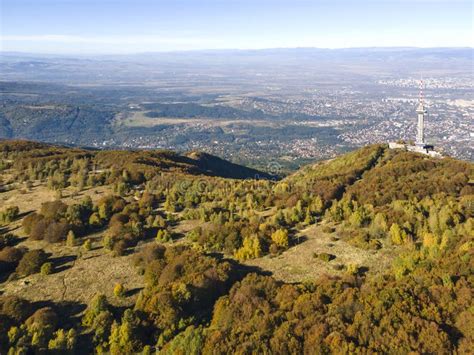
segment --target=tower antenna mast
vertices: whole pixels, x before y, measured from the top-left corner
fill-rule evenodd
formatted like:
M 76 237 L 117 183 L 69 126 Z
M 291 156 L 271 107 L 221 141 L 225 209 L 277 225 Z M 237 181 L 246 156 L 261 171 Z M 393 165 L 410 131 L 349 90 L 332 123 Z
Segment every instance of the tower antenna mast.
M 423 87 L 424 88 L 423 76 L 422 75 L 420 81 L 420 85 L 419 102 L 422 104 L 424 104 Z
M 423 147 L 425 146 L 424 135 L 424 122 L 425 116 L 427 112 L 424 105 L 424 100 L 423 91 L 424 85 L 423 80 L 421 77 L 420 84 L 419 102 L 418 106 L 416 110 L 418 117 L 417 133 L 416 140 L 416 145 Z

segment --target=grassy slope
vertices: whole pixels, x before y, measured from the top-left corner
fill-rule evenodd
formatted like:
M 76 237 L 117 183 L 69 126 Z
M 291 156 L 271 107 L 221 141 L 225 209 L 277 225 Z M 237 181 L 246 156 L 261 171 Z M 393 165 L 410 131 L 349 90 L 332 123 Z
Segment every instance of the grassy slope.
M 30 247 L 43 247 L 56 258 L 69 257 L 69 261 L 64 263 L 64 269 L 46 278 L 40 275 L 33 275 L 26 279 L 2 285 L 3 291 L 7 294 L 17 294 L 32 300 L 76 301 L 86 303 L 95 292 L 104 292 L 111 297 L 113 283 L 120 281 L 126 284 L 127 288 L 139 288 L 142 282 L 140 277 L 132 269 L 129 257 L 114 258 L 97 244 L 96 249 L 80 257 L 80 248 L 40 245 L 36 242 L 24 241 L 24 245 Z M 470 164 L 451 160 L 439 161 L 405 153 L 394 153 L 379 146 L 370 146 L 333 160 L 309 166 L 282 181 L 293 186 L 296 191 L 321 191 L 322 187 L 328 189 L 335 198 L 347 192 L 362 199 L 361 191 L 372 191 L 372 180 L 381 173 L 387 171 L 395 181 L 406 178 L 402 177 L 397 178 L 397 166 L 408 161 L 419 162 L 422 181 L 426 184 L 431 169 L 452 169 L 446 172 L 448 180 L 451 175 L 459 177 L 460 171 Z M 323 274 L 339 274 L 334 265 L 352 263 L 368 267 L 370 273 L 383 271 L 390 263 L 396 252 L 396 247 L 386 247 L 378 251 L 369 251 L 355 248 L 339 238 L 337 233 L 324 233 L 320 224 L 299 231 L 298 235 L 305 241 L 276 257 L 266 257 L 246 262 L 246 264 L 259 267 L 274 274 L 277 279 L 290 282 L 313 279 Z M 158 160 L 167 166 L 172 163 L 176 169 L 195 169 L 188 161 L 201 158 L 195 155 L 184 158 L 173 153 L 163 152 L 100 152 L 72 150 L 76 154 L 94 154 L 100 164 L 112 159 L 115 164 L 140 164 L 151 165 L 143 161 L 144 157 L 153 160 Z M 3 201 L 9 204 L 21 200 L 21 211 L 38 209 L 41 202 L 54 198 L 44 186 L 35 186 L 32 190 L 22 195 L 15 191 L 4 194 Z M 20 142 L 18 149 L 28 156 L 42 155 L 42 150 L 49 149 L 46 145 Z M 316 253 L 326 252 L 337 256 L 333 261 L 326 263 L 312 256 Z M 182 221 L 175 227 L 177 231 L 188 232 L 194 225 L 192 221 Z M 384 190 L 386 195 L 397 196 L 400 186 L 394 183 L 390 190 Z M 96 187 L 96 190 L 85 192 L 94 198 L 99 197 L 105 192 Z M 62 155 L 72 151 L 67 148 L 56 148 L 55 154 Z M 41 292 L 37 292 L 37 285 L 42 285 Z M 433 182 L 441 191 L 443 186 Z M 413 184 L 414 175 L 408 178 Z M 72 202 L 66 197 L 65 202 Z M 124 301 L 130 303 L 132 299 Z
M 280 184 L 289 184 L 295 191 L 314 192 L 320 193 L 327 198 L 349 196 L 363 204 L 371 202 L 375 206 L 382 209 L 388 209 L 391 201 L 415 198 L 419 199 L 439 193 L 455 196 L 469 193 L 468 181 L 474 176 L 474 167 L 470 163 L 449 158 L 441 159 L 429 158 L 419 154 L 385 149 L 379 146 L 369 146 L 329 161 L 307 166 L 283 180 Z M 246 261 L 248 265 L 256 266 L 271 272 L 277 279 L 288 282 L 302 282 L 326 274 L 338 275 L 343 273 L 334 269 L 339 264 L 353 264 L 368 268 L 369 273 L 382 272 L 389 268 L 392 261 L 397 255 L 399 248 L 383 241 L 384 247 L 379 250 L 365 250 L 354 247 L 340 236 L 341 225 L 332 233 L 324 233 L 318 224 L 299 231 L 296 236 L 302 238 L 303 242 L 286 251 L 278 257 L 266 256 L 262 258 Z M 315 258 L 312 253 L 323 253 L 335 255 L 335 259 L 327 263 Z

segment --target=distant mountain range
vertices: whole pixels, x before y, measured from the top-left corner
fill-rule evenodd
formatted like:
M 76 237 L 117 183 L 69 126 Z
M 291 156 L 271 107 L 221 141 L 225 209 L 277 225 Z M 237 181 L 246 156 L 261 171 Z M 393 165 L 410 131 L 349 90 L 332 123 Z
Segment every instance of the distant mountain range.
M 149 78 L 168 71 L 182 71 L 210 69 L 228 72 L 245 69 L 273 70 L 290 66 L 297 67 L 303 65 L 305 70 L 326 70 L 341 69 L 341 66 L 354 66 L 360 71 L 360 64 L 367 70 L 374 66 L 379 70 L 386 73 L 412 73 L 420 70 L 447 69 L 457 70 L 469 68 L 472 64 L 474 48 L 431 48 L 393 47 L 372 48 L 323 49 L 319 48 L 291 48 L 251 50 L 215 50 L 143 53 L 124 55 L 100 55 L 102 56 L 37 54 L 31 53 L 1 52 L 0 69 L 3 79 L 12 78 L 26 80 L 52 80 L 66 82 L 80 82 L 91 78 L 91 74 L 96 73 L 95 80 L 120 80 L 135 82 L 143 77 Z M 147 71 L 149 76 L 140 75 Z M 201 71 L 194 74 L 203 74 Z

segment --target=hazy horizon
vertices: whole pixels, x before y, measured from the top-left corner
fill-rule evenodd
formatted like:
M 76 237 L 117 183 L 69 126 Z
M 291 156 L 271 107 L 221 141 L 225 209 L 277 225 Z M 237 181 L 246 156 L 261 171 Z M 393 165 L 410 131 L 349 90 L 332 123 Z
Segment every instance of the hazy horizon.
M 3 0 L 1 6 L 1 51 L 54 54 L 134 54 L 148 52 L 168 52 L 198 50 L 242 50 L 288 48 L 326 48 L 415 47 L 425 48 L 448 47 L 473 47 L 472 28 L 472 2 L 464 0 L 450 0 L 383 1 L 365 0 L 355 2 L 347 0 L 334 1 L 280 0 L 236 0 L 230 1 L 208 0 L 199 1 L 183 0 L 175 1 L 163 0 L 157 1 L 139 0 L 132 3 L 122 0 L 99 1 L 51 0 L 36 1 L 28 0 Z
M 192 49 L 171 50 L 141 51 L 125 53 L 118 52 L 96 53 L 91 52 L 89 53 L 45 52 L 19 51 L 4 50 L 0 48 L 0 54 L 25 55 L 63 56 L 72 57 L 91 57 L 114 56 L 135 56 L 142 55 L 165 54 L 194 53 L 219 52 L 221 53 L 230 52 L 255 52 L 274 51 L 297 50 L 339 51 L 375 50 L 381 51 L 385 50 L 389 51 L 394 50 L 402 51 L 417 50 L 460 50 L 464 49 L 469 50 L 474 50 L 474 46 L 448 46 L 430 47 L 408 46 L 370 46 L 366 47 L 338 47 L 334 48 L 316 47 L 272 47 L 245 49 L 237 48 L 214 48 Z

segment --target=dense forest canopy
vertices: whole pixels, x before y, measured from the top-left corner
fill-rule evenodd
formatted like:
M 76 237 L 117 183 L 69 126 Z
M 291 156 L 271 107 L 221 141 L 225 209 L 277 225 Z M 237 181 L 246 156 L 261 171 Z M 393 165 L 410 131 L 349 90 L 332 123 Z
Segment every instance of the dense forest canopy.
M 56 146 L 24 141 L 0 141 L 0 196 L 4 204 L 0 208 L 0 354 L 47 352 L 76 353 L 149 354 L 157 350 L 164 354 L 285 353 L 470 353 L 474 345 L 473 281 L 474 227 L 474 164 L 449 158 L 437 159 L 414 153 L 390 150 L 384 145 L 368 146 L 330 160 L 309 165 L 282 179 L 197 152 L 181 155 L 168 151 L 100 151 Z M 297 283 L 278 276 L 277 264 L 299 251 L 324 240 L 324 251 L 315 249 L 311 258 L 300 260 Z M 92 283 L 80 290 L 89 271 L 99 280 L 107 270 L 87 270 L 103 260 L 108 269 L 119 264 L 121 279 L 105 279 L 98 290 Z M 384 260 L 386 268 L 376 266 L 377 260 Z M 324 270 L 309 278 L 314 268 Z M 65 288 L 67 276 L 75 281 Z M 284 264 L 284 270 L 297 266 Z

